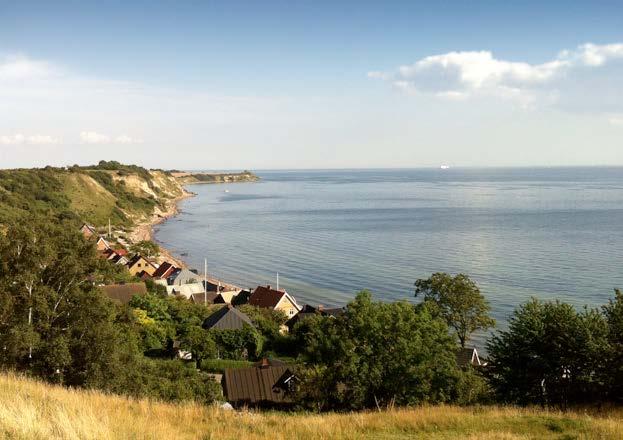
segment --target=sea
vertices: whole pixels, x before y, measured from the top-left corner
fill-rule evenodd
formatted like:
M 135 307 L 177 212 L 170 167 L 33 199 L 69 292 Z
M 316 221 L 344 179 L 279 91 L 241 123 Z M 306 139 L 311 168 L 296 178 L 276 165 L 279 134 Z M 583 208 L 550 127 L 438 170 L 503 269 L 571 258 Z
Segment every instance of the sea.
M 623 168 L 614 167 L 544 168 L 487 168 L 258 171 L 260 182 L 225 184 L 200 184 L 187 187 L 197 195 L 180 203 L 180 214 L 155 227 L 155 240 L 201 271 L 206 258 L 210 275 L 246 288 L 269 284 L 288 290 L 301 304 L 343 306 L 364 288 L 380 301 L 414 300 L 414 282 L 436 272 L 465 273 L 475 280 L 491 306 L 492 316 L 498 321 L 497 329 L 504 329 L 514 309 L 531 298 L 566 301 L 577 307 L 598 307 L 606 303 L 617 286 L 623 288 Z

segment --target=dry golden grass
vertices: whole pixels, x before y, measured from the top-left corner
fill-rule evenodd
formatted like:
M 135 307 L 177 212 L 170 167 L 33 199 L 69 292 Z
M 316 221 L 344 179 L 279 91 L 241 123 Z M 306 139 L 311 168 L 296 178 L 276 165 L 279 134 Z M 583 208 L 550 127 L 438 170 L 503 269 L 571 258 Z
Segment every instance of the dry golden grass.
M 92 391 L 74 390 L 53 386 L 8 374 L 0 376 L 0 436 L 11 439 L 287 439 L 388 439 L 392 438 L 453 439 L 457 438 L 476 439 L 623 439 L 623 410 L 613 410 L 600 414 L 572 412 L 563 413 L 536 409 L 525 409 L 498 407 L 482 407 L 462 408 L 450 406 L 436 406 L 378 412 L 339 414 L 299 414 L 235 412 L 193 404 L 172 405 L 146 400 L 134 400 Z

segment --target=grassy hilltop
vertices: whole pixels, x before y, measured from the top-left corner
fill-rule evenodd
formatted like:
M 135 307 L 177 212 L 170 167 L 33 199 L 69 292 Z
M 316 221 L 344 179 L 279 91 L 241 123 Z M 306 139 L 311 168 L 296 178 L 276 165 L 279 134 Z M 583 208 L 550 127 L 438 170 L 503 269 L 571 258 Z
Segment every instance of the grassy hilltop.
M 147 400 L 138 400 L 91 391 L 72 390 L 10 375 L 0 375 L 0 437 L 18 439 L 48 439 L 52 438 L 107 439 L 158 438 L 195 439 L 383 439 L 395 438 L 450 439 L 460 438 L 483 439 L 608 439 L 623 438 L 623 419 L 620 411 L 607 414 L 591 415 L 574 412 L 562 413 L 537 409 L 522 409 L 510 407 L 471 407 L 437 406 L 375 412 L 308 414 L 233 412 L 191 403 L 168 404 Z
M 0 170 L 0 224 L 26 217 L 30 214 L 40 214 L 48 217 L 65 218 L 73 218 L 100 226 L 107 225 L 109 218 L 114 225 L 130 226 L 135 222 L 146 219 L 158 210 L 163 210 L 168 202 L 182 195 L 184 191 L 179 181 L 168 172 L 102 161 L 96 166 L 61 168 L 48 167 L 41 169 L 22 169 Z

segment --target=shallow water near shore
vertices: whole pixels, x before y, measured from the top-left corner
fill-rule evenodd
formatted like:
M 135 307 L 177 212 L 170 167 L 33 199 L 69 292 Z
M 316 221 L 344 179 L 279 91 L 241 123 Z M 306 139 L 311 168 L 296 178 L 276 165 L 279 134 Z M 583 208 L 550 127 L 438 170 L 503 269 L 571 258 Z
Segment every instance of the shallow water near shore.
M 268 283 L 275 285 L 278 271 L 280 284 L 304 304 L 344 305 L 360 289 L 369 289 L 377 298 L 386 300 L 413 299 L 413 281 L 437 271 L 468 273 L 480 285 L 502 327 L 515 306 L 534 296 L 543 299 L 558 299 L 578 305 L 598 306 L 613 296 L 613 288 L 623 286 L 623 168 L 577 168 L 357 170 L 316 171 L 260 171 L 261 182 L 189 186 L 198 196 L 181 201 L 179 215 L 155 227 L 155 237 L 159 242 L 197 268 L 203 268 L 203 258 L 207 256 L 210 274 L 245 287 Z

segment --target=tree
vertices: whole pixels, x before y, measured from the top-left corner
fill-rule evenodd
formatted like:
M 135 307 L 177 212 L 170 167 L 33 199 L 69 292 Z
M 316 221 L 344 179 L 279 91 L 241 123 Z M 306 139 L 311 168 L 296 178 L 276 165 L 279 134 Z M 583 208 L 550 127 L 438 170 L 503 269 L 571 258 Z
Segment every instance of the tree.
M 150 240 L 144 240 L 130 246 L 130 250 L 131 252 L 142 255 L 148 258 L 156 257 L 159 255 L 160 251 L 159 245 Z
M 123 341 L 123 334 L 129 327 L 116 323 L 117 309 L 92 283 L 99 263 L 93 244 L 85 240 L 73 223 L 51 222 L 46 219 L 31 218 L 26 221 L 8 227 L 4 235 L 0 235 L 0 343 L 5 349 L 0 357 L 3 366 L 29 372 L 47 380 L 75 385 L 104 386 L 104 380 L 113 381 L 117 373 L 123 374 L 120 363 L 128 363 L 138 352 Z
M 415 297 L 424 293 L 424 300 L 435 304 L 440 314 L 449 326 L 454 329 L 459 340 L 461 347 L 464 347 L 471 334 L 477 330 L 484 330 L 495 326 L 495 320 L 489 316 L 490 308 L 489 304 L 481 293 L 477 285 L 467 275 L 459 274 L 453 277 L 446 273 L 436 273 L 427 279 L 418 279 L 415 283 Z
M 559 302 L 543 302 L 534 299 L 516 309 L 509 322 L 509 329 L 493 336 L 487 345 L 489 355 L 488 378 L 498 397 L 501 401 L 523 404 L 553 404 L 565 406 L 569 403 L 593 401 L 604 391 L 599 376 L 605 353 L 609 351 L 607 323 L 598 311 L 585 309 L 579 314 L 571 305 Z
M 615 298 L 610 300 L 608 304 L 603 307 L 603 311 L 608 327 L 608 335 L 609 349 L 602 376 L 607 387 L 610 398 L 619 402 L 623 400 L 623 293 L 620 289 L 615 289 Z
M 430 315 L 426 308 L 416 309 L 407 302 L 387 303 L 373 302 L 369 293 L 363 291 L 347 306 L 344 314 L 335 318 L 323 317 L 311 318 L 296 330 L 305 329 L 304 358 L 310 368 L 301 374 L 302 378 L 300 401 L 318 409 L 319 402 L 312 396 L 323 395 L 322 408 L 352 409 L 373 408 L 391 404 L 406 405 L 449 401 L 455 397 L 456 384 L 461 373 L 456 365 L 454 351 L 455 345 L 444 321 Z
M 217 357 L 217 347 L 209 332 L 198 326 L 193 326 L 188 328 L 182 340 L 182 346 L 191 351 L 193 359 L 195 360 L 197 368 L 200 368 L 202 360 Z

